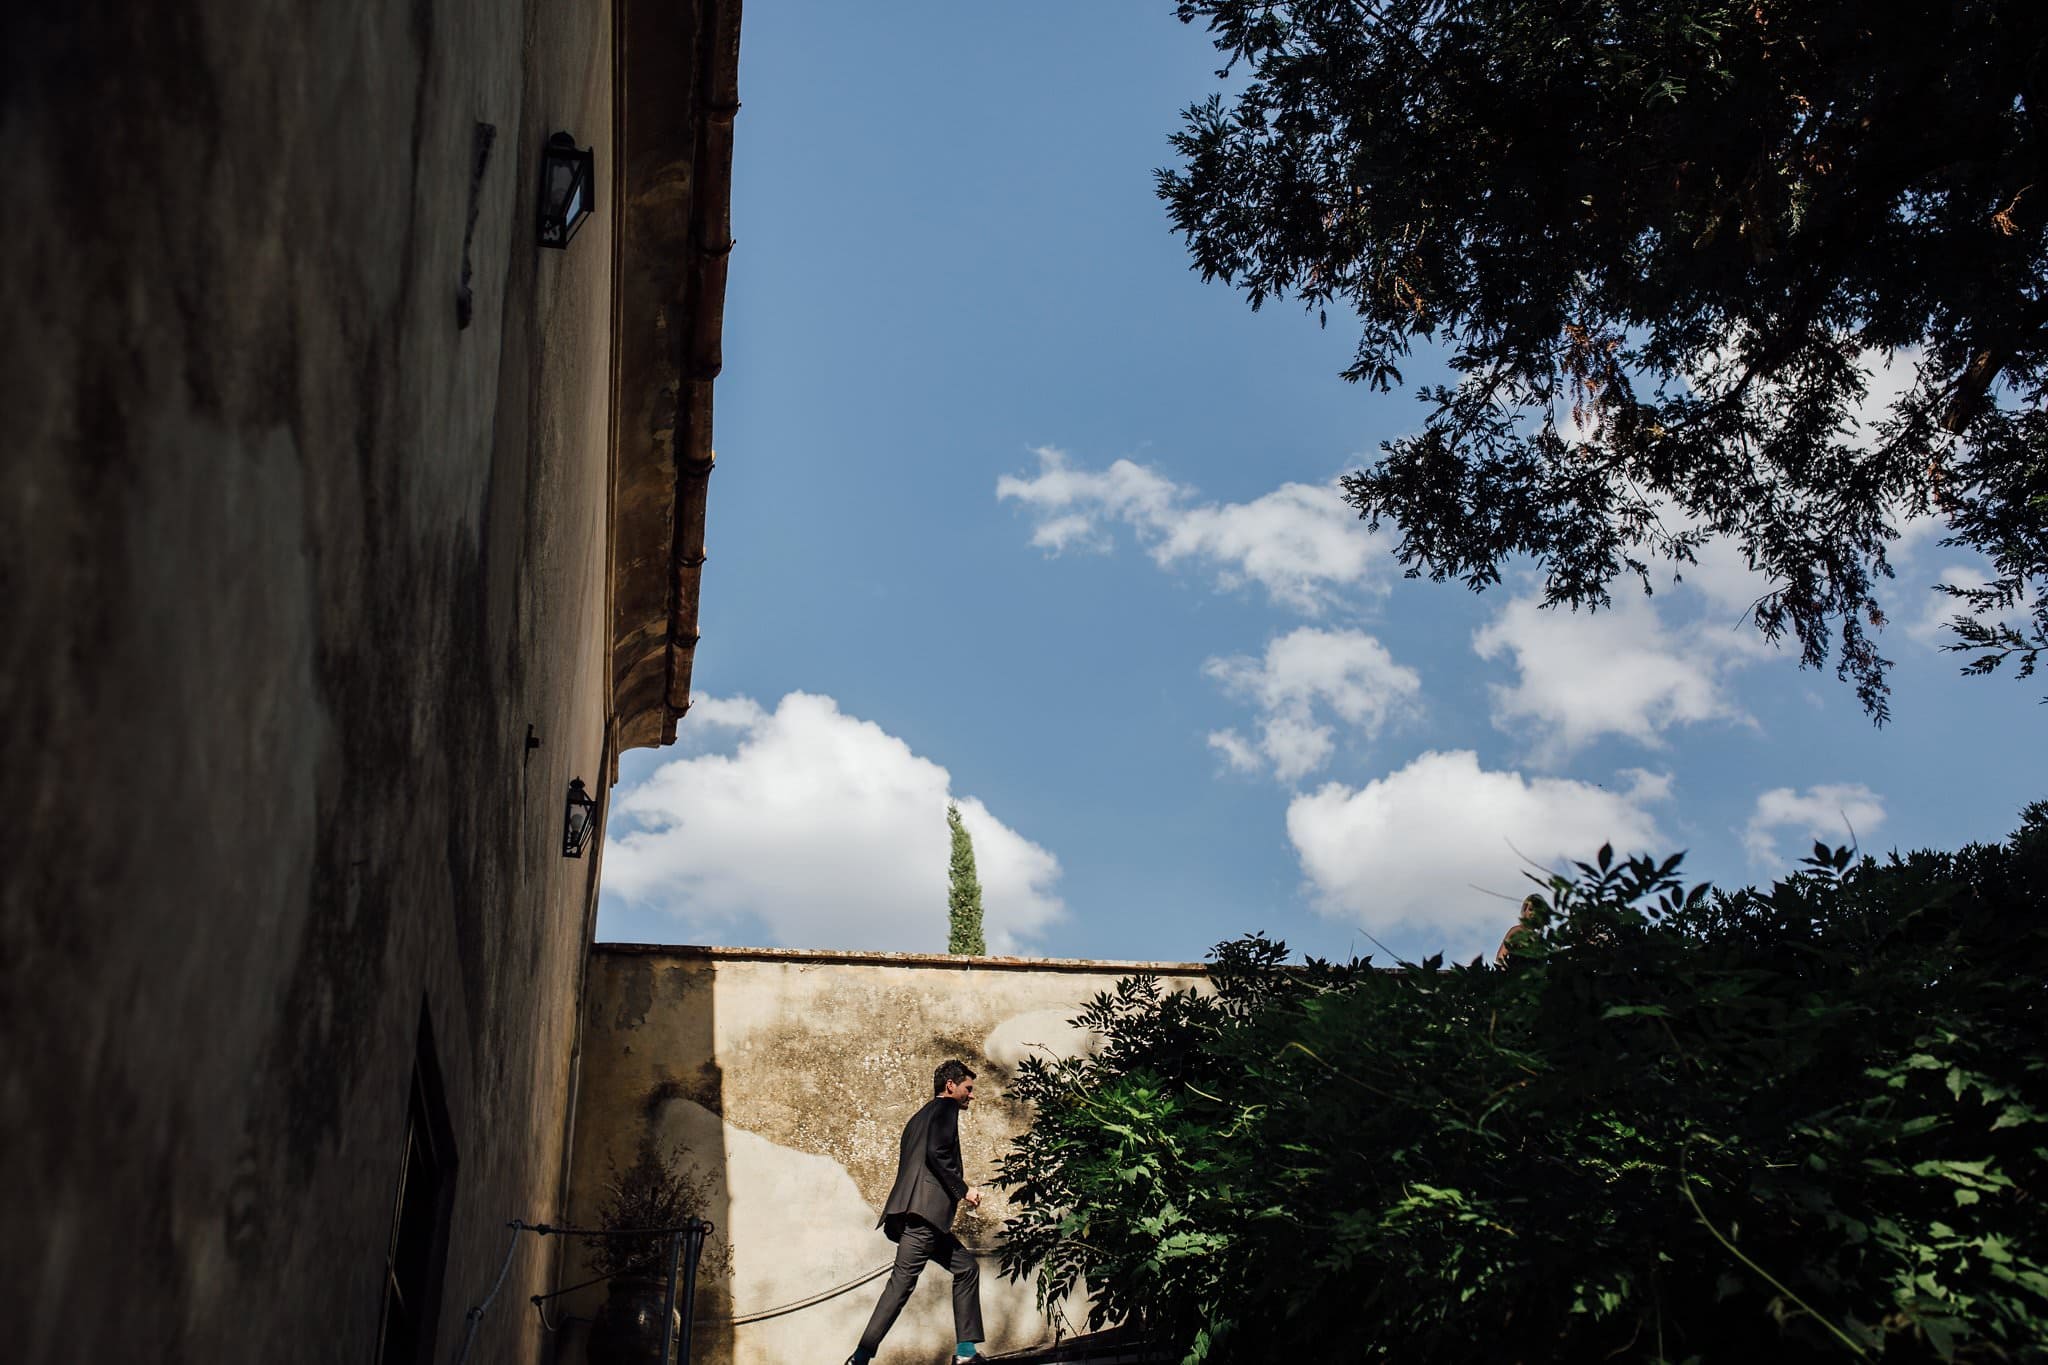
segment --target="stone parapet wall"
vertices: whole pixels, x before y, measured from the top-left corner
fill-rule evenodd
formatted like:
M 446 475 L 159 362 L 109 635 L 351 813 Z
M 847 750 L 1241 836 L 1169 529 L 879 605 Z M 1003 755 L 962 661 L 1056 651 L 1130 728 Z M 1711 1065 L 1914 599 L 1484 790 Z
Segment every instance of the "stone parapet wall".
M 1158 975 L 1170 989 L 1206 988 L 1201 965 L 598 945 L 591 964 L 569 1204 L 578 1223 L 593 1219 L 610 1163 L 626 1164 L 646 1137 L 666 1151 L 680 1146 L 712 1191 L 706 1214 L 720 1227 L 712 1252 L 730 1251 L 730 1269 L 715 1263 L 699 1297 L 699 1365 L 761 1365 L 845 1358 L 881 1291 L 877 1280 L 800 1311 L 737 1325 L 731 1323 L 859 1278 L 888 1262 L 894 1250 L 874 1225 L 893 1178 L 901 1127 L 931 1095 L 931 1072 L 940 1061 L 957 1057 L 979 1072 L 978 1098 L 960 1126 L 968 1178 L 985 1186 L 980 1210 L 963 1210 L 955 1229 L 969 1246 L 990 1250 L 1008 1210 L 1002 1193 L 986 1186 L 1001 1152 L 1030 1116 L 1007 1092 L 1019 1062 L 1034 1051 L 1070 1056 L 1091 1046 L 1093 1037 L 1067 1025 L 1089 999 L 1136 972 Z M 885 1345 L 880 1364 L 935 1359 L 952 1338 L 947 1275 L 931 1269 Z M 1054 1335 L 1028 1284 L 1007 1283 L 984 1261 L 983 1301 L 991 1352 L 1027 1348 Z M 602 1300 L 595 1289 L 571 1301 L 571 1316 L 588 1317 Z M 563 1273 L 582 1278 L 573 1255 Z

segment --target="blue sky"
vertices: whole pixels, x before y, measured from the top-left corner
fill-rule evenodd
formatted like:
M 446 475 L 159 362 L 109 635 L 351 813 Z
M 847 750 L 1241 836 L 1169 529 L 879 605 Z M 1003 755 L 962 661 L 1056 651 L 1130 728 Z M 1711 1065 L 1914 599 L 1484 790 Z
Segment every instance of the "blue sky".
M 2001 838 L 2042 784 L 2038 685 L 1960 679 L 1932 630 L 1935 579 L 1973 566 L 1925 526 L 1908 535 L 1884 650 L 1896 660 L 1893 724 L 1874 730 L 1846 686 L 1762 645 L 1737 618 L 1758 587 L 1723 553 L 1678 587 L 1594 617 L 1535 611 L 1523 576 L 1485 594 L 1402 580 L 1387 548 L 1337 502 L 1331 480 L 1422 420 L 1411 390 L 1444 372 L 1421 354 L 1391 396 L 1342 383 L 1353 332 L 1198 279 L 1152 190 L 1181 107 L 1216 88 L 1217 54 L 1163 2 L 860 5 L 787 0 L 749 6 L 742 47 L 732 258 L 694 709 L 674 749 L 627 754 L 613 799 L 598 936 L 613 940 L 941 950 L 945 941 L 945 801 L 961 801 L 983 865 L 992 948 L 1062 957 L 1195 961 L 1220 939 L 1261 928 L 1310 953 L 1474 951 L 1498 941 L 1526 866 L 1616 845 L 1687 851 L 1690 874 L 1730 884 L 1767 879 L 1847 816 L 1870 851 Z

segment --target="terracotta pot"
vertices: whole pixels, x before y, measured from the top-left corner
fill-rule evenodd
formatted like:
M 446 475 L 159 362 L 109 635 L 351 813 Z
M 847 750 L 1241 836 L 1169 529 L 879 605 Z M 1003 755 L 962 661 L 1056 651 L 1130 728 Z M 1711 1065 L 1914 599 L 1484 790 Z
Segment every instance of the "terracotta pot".
M 667 1278 L 619 1278 L 611 1282 L 608 1298 L 593 1320 L 587 1348 L 588 1365 L 672 1365 L 680 1346 L 681 1328 L 680 1303 L 672 1319 L 676 1348 L 671 1351 L 670 1362 L 662 1362 L 663 1310 L 667 1293 Z

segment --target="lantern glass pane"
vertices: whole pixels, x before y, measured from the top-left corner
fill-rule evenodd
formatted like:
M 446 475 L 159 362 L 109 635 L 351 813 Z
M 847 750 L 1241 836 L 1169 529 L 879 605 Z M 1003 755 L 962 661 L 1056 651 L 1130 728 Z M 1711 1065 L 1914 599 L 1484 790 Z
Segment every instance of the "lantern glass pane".
M 591 212 L 593 200 L 593 188 L 584 167 L 578 166 L 571 197 L 564 207 L 563 220 L 566 227 L 573 230 L 579 222 Z
M 545 198 L 549 216 L 558 221 L 568 220 L 571 195 L 575 187 L 578 168 L 572 160 L 558 156 L 551 156 L 548 161 L 548 172 Z

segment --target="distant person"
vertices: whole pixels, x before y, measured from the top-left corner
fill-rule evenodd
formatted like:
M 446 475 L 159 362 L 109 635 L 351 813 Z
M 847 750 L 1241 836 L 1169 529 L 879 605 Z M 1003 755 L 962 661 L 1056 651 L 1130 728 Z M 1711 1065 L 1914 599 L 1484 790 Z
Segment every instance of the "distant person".
M 908 1300 L 927 1260 L 941 1262 L 951 1274 L 957 1359 L 976 1359 L 983 1334 L 976 1258 L 950 1231 L 959 1202 L 978 1208 L 981 1194 L 965 1182 L 958 1143 L 958 1115 L 972 1103 L 975 1073 L 958 1060 L 947 1060 L 934 1070 L 934 1098 L 910 1119 L 901 1137 L 898 1172 L 878 1224 L 897 1248 L 893 1270 L 859 1343 L 846 1365 L 864 1365 L 875 1357 L 881 1343 Z
M 1510 960 L 1512 946 L 1518 938 L 1534 934 L 1544 907 L 1540 895 L 1532 894 L 1525 898 L 1521 905 L 1518 922 L 1508 929 L 1495 955 L 1495 966 L 1505 967 Z

